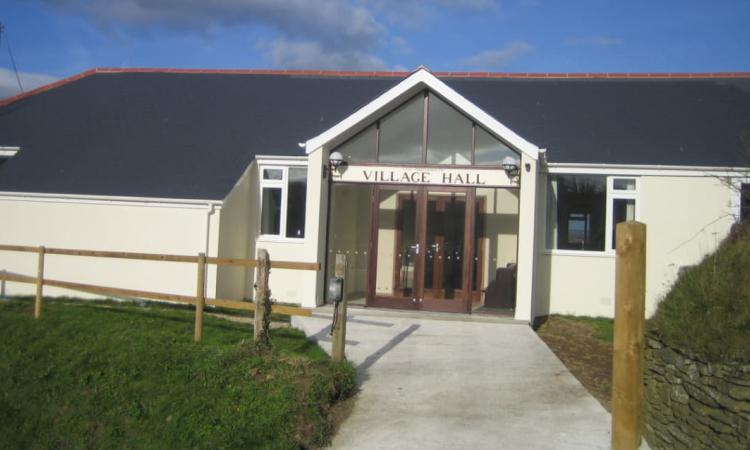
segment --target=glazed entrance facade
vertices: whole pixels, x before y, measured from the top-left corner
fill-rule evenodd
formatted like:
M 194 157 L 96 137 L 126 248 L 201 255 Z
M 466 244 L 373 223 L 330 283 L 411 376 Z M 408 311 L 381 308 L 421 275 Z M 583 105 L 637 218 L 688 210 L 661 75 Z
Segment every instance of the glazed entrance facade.
M 327 274 L 332 274 L 337 254 L 346 256 L 345 294 L 349 302 L 375 307 L 467 313 L 480 308 L 491 308 L 513 314 L 516 306 L 517 269 L 519 242 L 521 182 L 532 170 L 526 156 L 498 133 L 456 107 L 449 99 L 429 89 L 422 89 L 385 108 L 376 116 L 360 124 L 329 151 L 341 163 L 330 167 L 326 251 Z
M 512 314 L 515 307 L 515 266 L 517 261 L 518 235 L 519 188 L 475 188 L 467 187 L 334 183 L 331 189 L 327 260 L 330 274 L 337 254 L 345 255 L 347 260 L 345 290 L 348 301 L 366 306 L 404 309 L 467 313 L 480 308 Z

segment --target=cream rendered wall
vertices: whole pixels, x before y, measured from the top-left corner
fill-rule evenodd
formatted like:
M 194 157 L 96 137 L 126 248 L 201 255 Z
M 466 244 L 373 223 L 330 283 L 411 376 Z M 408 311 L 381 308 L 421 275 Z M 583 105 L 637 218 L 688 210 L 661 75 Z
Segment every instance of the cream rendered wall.
M 327 153 L 320 148 L 308 155 L 307 168 L 307 185 L 305 223 L 305 239 L 294 240 L 271 237 L 258 236 L 259 222 L 259 215 L 255 218 L 256 230 L 254 237 L 256 251 L 264 247 L 269 253 L 271 260 L 321 263 L 321 269 L 325 260 L 325 216 L 327 205 L 328 180 L 323 180 L 323 161 L 327 161 Z M 322 269 L 317 271 L 282 269 L 272 269 L 269 280 L 272 299 L 279 302 L 299 304 L 304 307 L 314 307 L 323 303 L 323 273 Z M 254 198 L 259 199 L 261 193 L 255 192 Z M 257 180 L 254 185 L 258 185 Z
M 694 176 L 640 176 L 639 220 L 647 225 L 646 316 L 653 314 L 659 301 L 672 285 L 680 267 L 698 263 L 706 254 L 710 253 L 727 234 L 734 220 L 737 194 L 716 178 L 698 174 Z M 614 313 L 615 252 L 598 252 L 547 251 L 541 250 L 536 267 L 536 314 L 541 316 L 554 313 L 611 317 Z M 544 195 L 540 195 L 540 201 L 545 202 Z
M 675 280 L 680 267 L 697 263 L 706 255 L 715 250 L 721 241 L 728 233 L 735 219 L 734 214 L 739 195 L 717 178 L 709 176 L 700 177 L 643 177 L 641 183 L 641 221 L 647 224 L 648 241 L 647 252 L 647 281 L 646 294 L 647 300 L 646 311 L 647 315 L 653 314 L 659 301 L 668 291 Z
M 0 198 L 0 228 L 2 232 L 1 242 L 7 244 L 100 250 L 197 255 L 200 251 L 216 256 L 220 210 L 209 205 L 149 203 L 138 201 L 111 201 L 62 198 L 36 198 L 4 196 Z M 195 296 L 195 264 L 52 255 L 45 257 L 45 277 L 50 279 Z M 36 255 L 0 251 L 0 270 L 32 276 L 36 274 Z M 6 282 L 5 295 L 26 295 L 35 292 L 32 285 Z M 98 296 L 46 286 L 45 295 L 55 296 L 66 295 L 92 298 Z M 215 295 L 215 268 L 210 267 L 207 276 L 207 296 Z
M 257 208 L 257 199 L 252 196 L 253 184 L 257 187 L 257 165 L 253 162 L 245 171 L 222 204 L 218 248 L 218 257 L 246 259 L 254 257 L 255 253 L 250 244 L 252 235 L 255 231 L 254 226 Z M 248 285 L 248 277 L 254 269 L 244 267 L 223 265 L 218 267 L 217 276 L 217 298 L 239 300 L 252 297 L 252 290 Z
M 535 235 L 537 199 L 537 173 L 538 161 L 524 153 L 521 155 L 520 180 L 518 244 L 517 281 L 515 319 L 529 322 L 533 321 L 534 293 L 534 277 L 536 250 L 536 239 Z

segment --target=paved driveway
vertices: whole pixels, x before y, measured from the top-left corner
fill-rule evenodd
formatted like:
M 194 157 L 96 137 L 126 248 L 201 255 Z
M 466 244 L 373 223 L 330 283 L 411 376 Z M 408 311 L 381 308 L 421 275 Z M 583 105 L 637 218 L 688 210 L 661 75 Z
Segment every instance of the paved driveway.
M 390 314 L 379 316 L 377 312 L 350 310 L 347 332 L 347 357 L 357 365 L 361 388 L 351 416 L 343 423 L 333 442 L 334 449 L 608 449 L 610 444 L 610 416 L 580 384 L 528 326 L 519 324 L 411 318 Z M 294 317 L 293 324 L 318 341 L 325 350 L 330 352 L 330 314 L 320 312 L 309 318 Z

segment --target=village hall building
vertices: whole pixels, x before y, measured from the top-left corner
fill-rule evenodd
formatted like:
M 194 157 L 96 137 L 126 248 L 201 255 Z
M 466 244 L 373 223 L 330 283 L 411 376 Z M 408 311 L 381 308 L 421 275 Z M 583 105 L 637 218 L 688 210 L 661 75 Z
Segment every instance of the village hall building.
M 412 73 L 137 69 L 96 69 L 0 102 L 0 244 L 82 249 L 253 258 L 259 248 L 267 249 L 272 260 L 320 263 L 321 271 L 271 270 L 270 287 L 274 301 L 312 307 L 326 303 L 326 283 L 338 254 L 347 255 L 345 293 L 350 303 L 370 307 L 465 313 L 486 311 L 506 313 L 523 322 L 554 313 L 612 317 L 614 311 L 615 225 L 635 219 L 647 224 L 647 314 L 651 314 L 680 272 L 714 250 L 735 222 L 748 215 L 748 147 L 750 140 L 750 74 L 544 74 L 432 73 L 422 66 Z M 189 264 L 48 255 L 45 278 L 184 295 L 195 294 L 195 265 Z M 250 299 L 253 294 L 253 269 L 209 266 L 206 296 L 227 299 Z M 0 251 L 0 270 L 34 276 L 37 255 Z M 5 296 L 32 293 L 33 286 L 6 282 L 1 287 Z M 49 287 L 47 295 L 85 295 Z

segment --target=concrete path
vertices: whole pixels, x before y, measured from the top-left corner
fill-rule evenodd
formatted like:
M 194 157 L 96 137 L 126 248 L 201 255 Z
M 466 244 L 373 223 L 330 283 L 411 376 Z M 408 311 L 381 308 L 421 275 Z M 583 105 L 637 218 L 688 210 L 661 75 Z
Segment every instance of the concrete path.
M 491 323 L 470 320 L 447 320 L 404 317 L 391 313 L 380 316 L 377 311 L 350 310 L 347 332 L 347 356 L 358 368 L 361 388 L 351 416 L 343 423 L 333 442 L 333 449 L 606 449 L 610 446 L 610 416 L 570 373 L 529 327 L 523 324 Z M 326 351 L 330 351 L 330 313 L 316 312 L 313 317 L 294 317 L 292 324 L 317 341 Z

